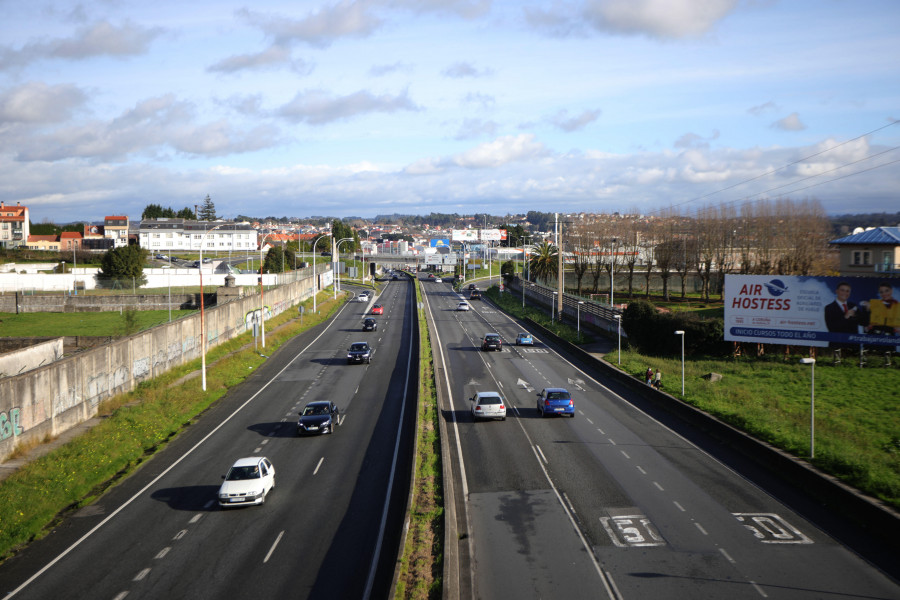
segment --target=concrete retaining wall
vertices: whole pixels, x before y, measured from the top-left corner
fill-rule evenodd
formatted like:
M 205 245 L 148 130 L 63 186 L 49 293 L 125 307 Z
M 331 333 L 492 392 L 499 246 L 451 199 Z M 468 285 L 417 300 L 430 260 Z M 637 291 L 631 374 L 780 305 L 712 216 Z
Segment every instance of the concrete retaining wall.
M 25 372 L 53 362 L 62 358 L 64 351 L 64 340 L 60 337 L 31 344 L 27 347 L 23 347 L 11 352 L 6 352 L 0 356 L 0 377 L 7 377 Z
M 13 450 L 17 443 L 56 435 L 96 415 L 101 401 L 118 394 L 130 391 L 140 382 L 161 374 L 174 367 L 200 357 L 201 344 L 200 315 L 195 314 L 63 359 L 23 374 L 0 379 L 0 460 L 4 460 Z M 260 297 L 256 295 L 230 302 L 206 311 L 206 335 L 208 349 L 252 329 L 252 323 L 260 311 Z M 314 280 L 311 269 L 307 278 L 266 291 L 264 297 L 264 315 L 266 319 L 285 311 L 312 295 Z

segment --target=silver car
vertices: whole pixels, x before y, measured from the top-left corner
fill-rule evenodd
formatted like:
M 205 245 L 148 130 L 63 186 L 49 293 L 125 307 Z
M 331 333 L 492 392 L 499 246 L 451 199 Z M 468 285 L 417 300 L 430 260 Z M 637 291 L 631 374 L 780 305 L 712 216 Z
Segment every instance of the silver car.
M 473 421 L 480 419 L 495 419 L 506 420 L 506 411 L 505 402 L 502 396 L 497 392 L 478 392 L 472 398 L 472 411 Z

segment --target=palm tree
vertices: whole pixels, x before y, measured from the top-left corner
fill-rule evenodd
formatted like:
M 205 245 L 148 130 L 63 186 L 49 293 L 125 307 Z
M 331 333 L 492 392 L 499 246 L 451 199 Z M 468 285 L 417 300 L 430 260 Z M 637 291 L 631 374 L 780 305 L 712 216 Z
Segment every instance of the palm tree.
M 530 259 L 530 270 L 532 277 L 538 280 L 542 280 L 549 285 L 551 277 L 556 275 L 558 268 L 558 251 L 557 247 L 552 245 L 549 242 L 545 241 L 535 248 L 535 252 Z

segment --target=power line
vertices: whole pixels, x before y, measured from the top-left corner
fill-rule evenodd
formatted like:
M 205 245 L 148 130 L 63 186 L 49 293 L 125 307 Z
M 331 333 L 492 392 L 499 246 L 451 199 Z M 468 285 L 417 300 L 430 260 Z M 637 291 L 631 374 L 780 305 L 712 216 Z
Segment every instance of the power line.
M 794 161 L 773 169 L 771 169 L 761 174 L 703 195 L 671 206 L 671 208 L 675 208 L 695 202 L 735 188 L 773 174 L 821 155 L 830 152 L 850 143 L 851 143 L 898 124 L 900 121 L 893 121 L 887 124 L 833 146 L 798 159 Z M 897 149 L 897 146 L 888 150 L 872 156 L 837 167 L 837 169 L 871 159 L 883 154 Z M 891 164 L 897 161 L 893 161 L 889 163 L 861 171 L 859 173 L 865 172 Z M 650 214 L 662 212 L 669 209 L 660 209 L 655 211 L 650 211 Z M 835 181 L 853 175 L 849 174 L 830 181 Z M 800 189 L 806 189 L 813 186 L 808 186 Z M 822 174 L 811 176 L 816 177 Z M 794 185 L 792 183 L 785 185 Z M 751 197 L 758 194 L 752 194 Z

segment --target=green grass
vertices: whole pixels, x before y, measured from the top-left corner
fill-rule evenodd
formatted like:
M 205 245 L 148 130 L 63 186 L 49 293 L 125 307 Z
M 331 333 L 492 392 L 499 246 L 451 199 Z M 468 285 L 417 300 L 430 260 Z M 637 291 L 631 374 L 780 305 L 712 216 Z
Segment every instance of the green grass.
M 115 336 L 124 335 L 128 311 L 114 312 L 42 313 L 0 313 L 0 337 L 42 337 L 65 336 Z M 167 322 L 169 318 L 169 310 L 154 310 L 150 311 L 131 311 L 137 327 L 131 332 L 140 331 Z M 193 310 L 173 310 L 171 314 L 173 320 L 198 312 Z
M 251 374 L 265 359 L 256 353 L 248 332 L 210 350 L 207 355 L 207 391 L 202 391 L 200 377 L 195 377 L 177 385 L 176 381 L 199 368 L 200 358 L 176 368 L 151 381 L 144 382 L 135 390 L 101 403 L 100 414 L 108 417 L 86 433 L 40 458 L 23 466 L 0 484 L 0 557 L 7 558 L 21 545 L 46 533 L 67 511 L 88 504 L 105 489 L 153 454 L 208 407 Z M 319 298 L 319 314 L 311 313 L 312 299 L 305 301 L 306 313 L 301 324 L 296 311 L 286 311 L 271 320 L 267 334 L 267 351 L 273 352 L 290 338 L 328 318 L 343 303 L 343 299 L 332 300 L 330 292 L 322 292 Z
M 441 449 L 438 411 L 435 387 L 431 344 L 422 299 L 420 283 L 415 281 L 418 306 L 420 343 L 419 364 L 419 416 L 417 424 L 415 479 L 413 483 L 413 498 L 410 510 L 410 522 L 405 546 L 400 562 L 400 572 L 395 591 L 396 598 L 435 599 L 441 598 L 442 585 L 444 526 Z

